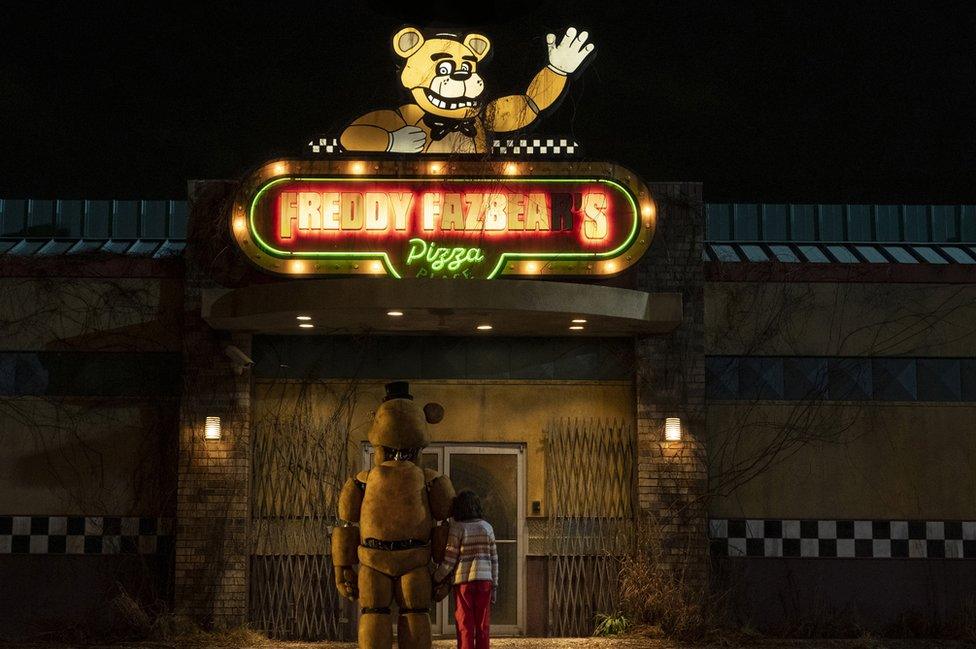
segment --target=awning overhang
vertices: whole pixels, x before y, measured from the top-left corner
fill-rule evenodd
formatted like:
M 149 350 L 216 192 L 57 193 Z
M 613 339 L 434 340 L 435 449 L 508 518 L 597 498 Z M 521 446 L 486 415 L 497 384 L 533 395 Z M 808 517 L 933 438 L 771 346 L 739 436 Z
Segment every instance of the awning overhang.
M 405 280 L 370 278 L 344 279 L 298 280 L 249 286 L 235 289 L 209 289 L 204 292 L 203 318 L 213 329 L 268 334 L 401 334 L 482 335 L 477 326 L 490 323 L 493 335 L 530 336 L 572 335 L 597 336 L 626 336 L 668 333 L 680 324 L 683 311 L 680 293 L 652 293 L 598 285 L 530 280 Z M 299 329 L 298 316 L 309 316 L 314 328 Z M 569 330 L 573 319 L 586 319 L 584 330 Z M 403 312 L 401 317 L 387 315 L 391 309 Z

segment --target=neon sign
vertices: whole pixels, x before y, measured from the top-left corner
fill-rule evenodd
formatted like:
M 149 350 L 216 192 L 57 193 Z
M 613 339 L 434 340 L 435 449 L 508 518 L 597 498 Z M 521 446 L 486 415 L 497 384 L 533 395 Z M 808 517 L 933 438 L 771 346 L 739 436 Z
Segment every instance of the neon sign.
M 512 163 L 460 162 L 444 163 L 388 161 L 281 161 L 267 164 L 245 180 L 234 208 L 231 233 L 252 262 L 271 272 L 302 275 L 363 274 L 398 277 L 489 278 L 510 275 L 606 275 L 622 271 L 644 253 L 653 235 L 655 207 L 647 188 L 630 172 L 612 165 L 591 163 L 533 162 L 531 168 L 520 169 Z

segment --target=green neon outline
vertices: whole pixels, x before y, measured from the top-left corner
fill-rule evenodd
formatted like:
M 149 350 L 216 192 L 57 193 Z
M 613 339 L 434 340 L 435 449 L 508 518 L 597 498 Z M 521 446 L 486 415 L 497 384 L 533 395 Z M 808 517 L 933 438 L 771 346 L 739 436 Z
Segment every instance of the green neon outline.
M 614 258 L 633 245 L 639 231 L 640 215 L 632 192 L 618 181 L 606 178 L 586 178 L 495 177 L 491 178 L 465 177 L 422 177 L 386 178 L 373 176 L 359 177 L 301 177 L 288 176 L 273 179 L 266 183 L 255 193 L 248 210 L 249 231 L 256 244 L 269 255 L 280 259 L 313 257 L 330 258 L 338 260 L 381 259 L 388 273 L 398 279 L 402 279 L 386 252 L 332 252 L 328 251 L 295 253 L 276 249 L 264 241 L 257 232 L 255 225 L 255 205 L 264 193 L 278 184 L 291 181 L 308 182 L 373 182 L 385 180 L 407 182 L 463 182 L 578 183 L 589 182 L 606 183 L 622 191 L 631 206 L 633 215 L 631 229 L 623 243 L 613 250 L 603 253 L 501 253 L 498 262 L 486 279 L 493 279 L 500 274 L 507 259 L 552 260 L 578 261 Z

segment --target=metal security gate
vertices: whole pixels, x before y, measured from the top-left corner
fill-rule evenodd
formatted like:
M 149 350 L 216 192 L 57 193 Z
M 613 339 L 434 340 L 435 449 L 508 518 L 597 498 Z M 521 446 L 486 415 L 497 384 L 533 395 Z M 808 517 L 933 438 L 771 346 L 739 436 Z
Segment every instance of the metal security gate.
M 339 406 L 329 420 L 313 417 L 309 388 L 305 385 L 297 404 L 289 402 L 285 413 L 274 413 L 253 426 L 252 467 L 252 542 L 250 568 L 250 626 L 276 638 L 302 640 L 345 639 L 349 636 L 348 605 L 336 592 L 330 553 L 330 532 L 336 523 L 338 494 L 349 473 L 347 415 L 352 406 L 339 397 Z
M 595 614 L 613 612 L 617 607 L 619 560 L 634 550 L 636 443 L 632 428 L 622 422 L 594 420 L 558 420 L 550 423 L 546 436 L 546 499 L 549 510 L 546 532 L 546 547 L 548 574 L 548 631 L 551 636 L 588 636 L 593 634 Z

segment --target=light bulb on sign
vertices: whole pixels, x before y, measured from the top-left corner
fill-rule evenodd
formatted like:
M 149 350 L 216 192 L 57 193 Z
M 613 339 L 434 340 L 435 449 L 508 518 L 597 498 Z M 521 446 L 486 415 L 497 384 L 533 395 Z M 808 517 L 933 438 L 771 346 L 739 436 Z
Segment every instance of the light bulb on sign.
M 504 173 L 508 175 L 516 175 L 518 172 L 518 167 L 515 163 L 509 162 L 504 165 Z
M 246 229 L 246 222 L 243 217 L 239 217 L 234 219 L 233 224 L 234 231 L 237 233 L 243 233 Z

